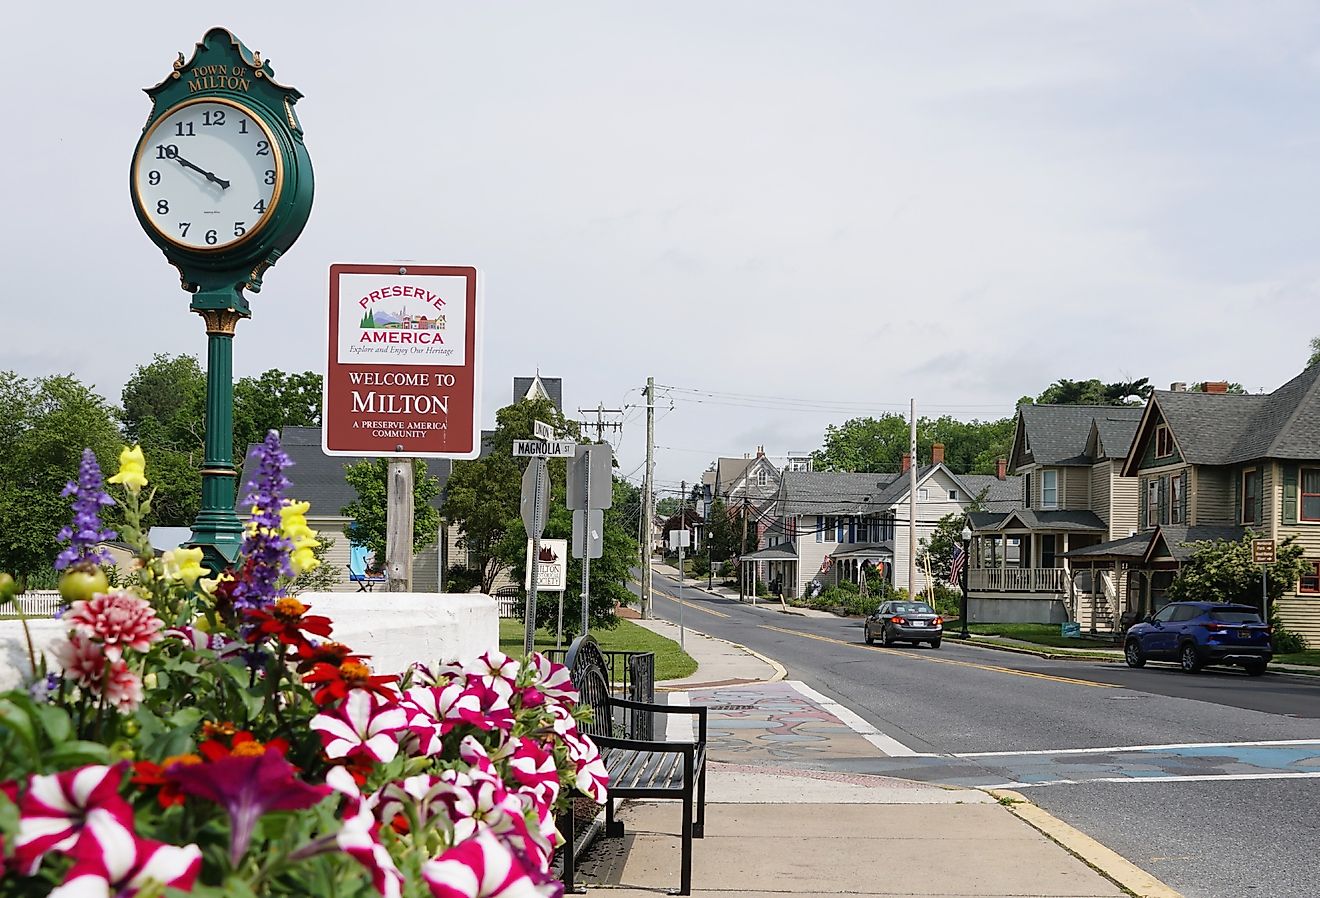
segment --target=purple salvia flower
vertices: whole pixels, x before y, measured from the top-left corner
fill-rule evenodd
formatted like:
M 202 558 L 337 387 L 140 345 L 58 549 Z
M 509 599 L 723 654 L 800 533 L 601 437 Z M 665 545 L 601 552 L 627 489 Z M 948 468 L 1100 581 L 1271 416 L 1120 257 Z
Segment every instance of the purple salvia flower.
M 252 509 L 252 518 L 242 546 L 242 553 L 246 561 L 241 579 L 232 592 L 236 608 L 267 608 L 284 593 L 278 585 L 279 577 L 294 575 L 288 557 L 293 544 L 281 535 L 281 509 L 284 503 L 284 492 L 291 485 L 283 471 L 293 463 L 282 449 L 277 431 L 271 430 L 261 444 L 254 449 L 248 461 L 249 470 L 254 468 L 243 503 Z
M 114 504 L 114 500 L 104 491 L 102 475 L 94 454 L 90 449 L 84 449 L 77 482 L 70 481 L 61 493 L 62 497 L 74 496 L 72 504 L 73 514 L 71 523 L 60 530 L 57 540 L 69 543 L 58 555 L 54 565 L 56 570 L 62 570 L 73 564 L 84 561 L 100 565 L 112 562 L 105 549 L 97 550 L 95 544 L 116 538 L 116 531 L 103 528 L 99 515 L 102 507 Z

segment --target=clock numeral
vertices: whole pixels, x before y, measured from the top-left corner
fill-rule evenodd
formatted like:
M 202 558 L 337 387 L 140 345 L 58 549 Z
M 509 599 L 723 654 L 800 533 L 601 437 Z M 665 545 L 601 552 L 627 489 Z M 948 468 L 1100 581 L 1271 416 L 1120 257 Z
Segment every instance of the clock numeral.
M 240 221 L 234 223 L 234 237 L 241 237 L 246 233 L 245 222 Z
M 178 227 L 180 228 L 182 237 L 186 237 L 191 224 L 190 222 L 179 222 Z
M 276 174 L 274 170 L 265 170 L 265 179 L 264 183 L 268 185 L 274 185 L 275 181 L 275 174 Z
M 157 204 L 156 210 L 159 215 L 169 214 L 169 206 L 166 199 L 160 199 Z
M 154 186 L 159 184 L 161 180 L 161 176 L 159 170 L 151 170 L 148 176 L 149 184 Z
M 176 145 L 157 145 L 156 149 L 158 153 L 157 159 L 172 159 L 178 156 L 178 149 Z
M 248 131 L 247 124 L 248 124 L 246 119 L 240 119 L 240 126 L 239 133 L 244 134 L 250 133 Z
M 266 211 L 266 205 L 264 200 L 260 199 L 252 206 L 253 210 L 263 213 Z
M 205 237 L 205 242 L 209 245 L 213 245 L 217 243 L 217 231 L 213 229 L 207 231 Z
M 209 111 L 211 110 L 204 110 L 204 117 L 203 126 L 223 126 L 225 122 L 225 112 L 222 110 Z
M 257 147 L 255 155 L 260 156 L 266 156 L 270 154 L 270 150 L 269 143 L 264 140 L 257 141 Z
M 176 125 L 176 136 L 195 136 L 194 130 L 194 126 L 192 122 L 178 122 Z

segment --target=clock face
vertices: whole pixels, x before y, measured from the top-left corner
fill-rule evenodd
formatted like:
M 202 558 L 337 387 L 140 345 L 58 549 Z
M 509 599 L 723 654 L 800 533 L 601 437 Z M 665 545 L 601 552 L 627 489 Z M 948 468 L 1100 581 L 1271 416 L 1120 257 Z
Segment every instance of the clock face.
M 269 219 L 276 204 L 283 180 L 282 159 L 271 132 L 259 118 L 242 106 L 228 101 L 208 99 L 182 103 L 157 120 L 140 144 L 133 174 L 134 197 L 151 225 L 169 242 L 196 251 L 216 251 L 230 248 L 256 233 Z

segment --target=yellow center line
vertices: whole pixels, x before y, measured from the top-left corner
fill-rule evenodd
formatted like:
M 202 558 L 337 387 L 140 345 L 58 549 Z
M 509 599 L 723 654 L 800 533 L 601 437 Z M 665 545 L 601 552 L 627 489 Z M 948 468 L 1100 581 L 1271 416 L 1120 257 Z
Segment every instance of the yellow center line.
M 988 665 L 948 658 L 937 657 L 877 646 L 870 646 L 803 632 L 761 624 L 761 628 L 790 635 L 826 642 L 847 647 L 885 652 L 897 656 L 917 660 L 968 667 L 977 669 L 1057 682 L 1099 688 L 1124 688 L 1119 685 L 1014 669 L 995 665 Z
M 722 618 L 729 618 L 732 616 L 723 612 L 716 611 L 698 604 L 679 598 L 662 590 L 653 587 L 653 592 L 657 593 L 675 602 L 694 609 L 700 611 Z

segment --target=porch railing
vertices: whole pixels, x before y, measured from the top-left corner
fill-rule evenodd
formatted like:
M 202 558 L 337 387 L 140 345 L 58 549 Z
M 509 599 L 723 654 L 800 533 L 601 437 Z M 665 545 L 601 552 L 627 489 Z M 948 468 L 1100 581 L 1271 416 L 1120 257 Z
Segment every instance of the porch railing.
M 996 592 L 1050 592 L 1061 593 L 1067 591 L 1067 570 L 1060 568 L 1006 568 L 973 568 L 968 571 L 969 589 Z

